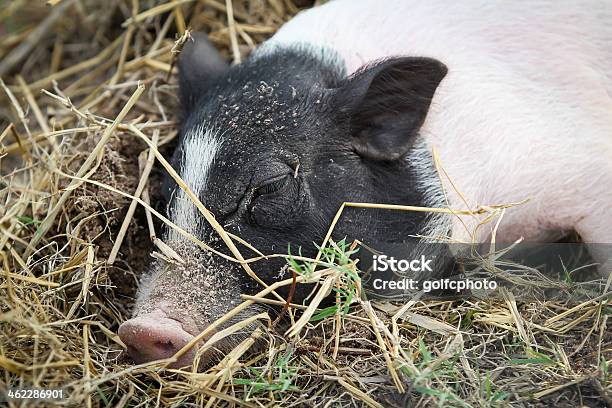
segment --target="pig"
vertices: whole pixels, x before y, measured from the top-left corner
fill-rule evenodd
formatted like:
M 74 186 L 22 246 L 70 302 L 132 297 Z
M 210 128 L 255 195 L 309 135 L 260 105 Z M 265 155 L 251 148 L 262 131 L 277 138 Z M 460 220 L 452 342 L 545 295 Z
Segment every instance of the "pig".
M 288 246 L 312 257 L 342 202 L 370 202 L 463 210 L 485 205 L 529 201 L 507 211 L 495 234 L 498 242 L 511 242 L 520 238 L 537 243 L 553 240 L 574 229 L 586 243 L 612 243 L 612 8 L 607 1 L 576 2 L 563 0 L 450 2 L 442 0 L 336 0 L 298 14 L 239 65 L 229 66 L 202 34 L 195 34 L 185 46 L 179 59 L 179 84 L 183 115 L 180 139 L 171 163 L 185 182 L 227 231 L 235 234 L 264 253 L 287 253 Z M 133 317 L 121 325 L 118 332 L 135 362 L 139 363 L 170 357 L 218 318 L 240 303 L 240 293 L 254 293 L 262 288 L 235 263 L 197 247 L 174 229 L 168 229 L 163 240 L 183 258 L 183 264 L 155 260 L 140 285 Z M 462 242 L 486 242 L 492 235 L 491 226 L 476 228 L 481 218 L 436 213 L 384 211 L 348 208 L 334 230 L 333 238 L 377 242 L 403 242 L 410 237 L 443 237 Z M 168 216 L 174 223 L 218 250 L 230 253 L 181 188 L 169 180 L 164 188 L 168 193 Z M 255 271 L 267 284 L 288 276 L 283 258 L 252 264 Z M 215 352 L 228 352 L 249 330 L 223 339 L 202 360 L 213 360 Z M 173 364 L 178 367 L 193 363 L 196 346 Z M 264 306 L 252 306 L 226 325 L 264 310 Z M 445 177 L 437 171 L 431 149 L 436 149 Z M 293 301 L 300 301 L 308 291 L 298 289 Z

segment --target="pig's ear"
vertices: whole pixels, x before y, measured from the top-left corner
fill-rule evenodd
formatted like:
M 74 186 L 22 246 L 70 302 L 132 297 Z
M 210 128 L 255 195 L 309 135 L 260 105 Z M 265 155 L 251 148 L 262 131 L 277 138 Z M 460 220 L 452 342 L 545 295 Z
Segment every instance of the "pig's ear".
M 386 60 L 357 72 L 338 91 L 336 98 L 341 110 L 349 115 L 352 144 L 357 153 L 361 156 L 372 160 L 383 161 L 397 160 L 405 154 L 413 144 L 416 136 L 427 115 L 430 104 L 436 89 L 447 72 L 446 66 L 437 60 L 426 58 L 404 57 Z
M 210 83 L 224 74 L 228 68 L 228 64 L 219 53 L 204 33 L 192 33 L 191 38 L 187 40 L 179 56 L 178 62 L 179 72 L 179 83 L 181 102 L 182 106 L 185 111 L 189 111 L 198 98 L 206 89 Z

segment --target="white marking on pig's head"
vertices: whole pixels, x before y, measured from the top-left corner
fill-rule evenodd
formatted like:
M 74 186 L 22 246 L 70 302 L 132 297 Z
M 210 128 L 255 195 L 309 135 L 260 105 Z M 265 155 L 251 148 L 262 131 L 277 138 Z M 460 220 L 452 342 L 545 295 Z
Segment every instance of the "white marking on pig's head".
M 215 128 L 207 128 L 205 124 L 201 123 L 190 129 L 184 137 L 181 147 L 181 154 L 179 174 L 185 183 L 196 196 L 200 197 L 206 186 L 211 169 L 222 142 Z M 196 206 L 182 189 L 178 187 L 170 211 L 170 219 L 176 224 L 190 233 L 194 234 L 201 228 L 203 220 Z M 183 236 L 173 229 L 169 229 L 167 238 L 169 242 L 184 240 Z
M 433 208 L 444 208 L 448 206 L 444 195 L 441 181 L 435 167 L 432 155 L 432 149 L 423 137 L 419 137 L 415 144 L 406 157 L 408 164 L 418 176 L 416 180 L 416 188 L 423 194 L 425 206 Z M 435 242 L 449 234 L 451 225 L 451 218 L 448 214 L 438 213 L 430 213 L 426 225 L 418 234 L 424 237 L 424 242 Z

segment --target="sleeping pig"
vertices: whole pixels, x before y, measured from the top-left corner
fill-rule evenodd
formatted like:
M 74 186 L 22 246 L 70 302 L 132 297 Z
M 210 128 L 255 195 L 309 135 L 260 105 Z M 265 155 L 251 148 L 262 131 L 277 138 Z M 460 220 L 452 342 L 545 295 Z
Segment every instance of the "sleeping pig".
M 612 8 L 606 0 L 589 2 L 538 0 L 529 3 L 476 1 L 469 2 L 386 0 L 336 0 L 299 14 L 253 52 L 244 63 L 229 67 L 203 35 L 195 35 L 185 46 L 179 60 L 180 93 L 184 114 L 180 140 L 171 164 L 226 231 L 235 234 L 265 254 L 286 253 L 288 248 L 301 248 L 304 256 L 313 256 L 342 202 L 368 202 L 466 210 L 485 205 L 526 202 L 507 211 L 495 234 L 498 242 L 554 240 L 567 231 L 576 231 L 586 243 L 612 243 Z M 199 248 L 173 229 L 168 229 L 163 241 L 179 254 L 184 263 L 154 262 L 140 287 L 133 318 L 122 324 L 118 332 L 133 359 L 138 363 L 170 357 L 213 322 L 240 303 L 240 294 L 262 290 L 237 264 Z M 445 237 L 459 242 L 486 241 L 492 234 L 491 226 L 477 228 L 479 217 L 348 208 L 334 230 L 333 238 L 377 242 L 402 242 L 410 237 Z M 229 251 L 183 190 L 168 180 L 168 218 L 218 251 Z M 251 265 L 259 277 L 268 283 L 285 277 L 282 258 Z M 217 351 L 228 352 L 242 337 L 236 334 L 216 344 Z M 173 365 L 182 367 L 193 361 L 194 348 Z M 229 324 L 259 312 L 255 306 L 235 317 Z M 431 149 L 436 148 L 443 174 L 436 171 Z M 302 300 L 305 291 L 298 290 L 293 301 Z M 254 255 L 239 244 L 246 257 Z M 599 253 L 601 261 L 610 254 Z

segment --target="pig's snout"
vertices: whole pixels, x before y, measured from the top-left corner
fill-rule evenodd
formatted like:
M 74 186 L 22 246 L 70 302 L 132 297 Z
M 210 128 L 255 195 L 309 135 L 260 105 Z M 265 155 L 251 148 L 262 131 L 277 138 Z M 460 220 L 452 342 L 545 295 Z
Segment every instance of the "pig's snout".
M 152 312 L 139 315 L 123 323 L 119 328 L 118 333 L 122 341 L 126 344 L 128 353 L 133 360 L 138 364 L 172 357 L 195 337 L 199 332 L 195 324 L 188 318 L 170 318 L 167 313 L 160 309 L 156 309 Z M 194 346 L 168 367 L 177 368 L 187 366 L 191 364 L 195 356 L 197 345 Z

